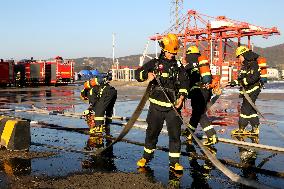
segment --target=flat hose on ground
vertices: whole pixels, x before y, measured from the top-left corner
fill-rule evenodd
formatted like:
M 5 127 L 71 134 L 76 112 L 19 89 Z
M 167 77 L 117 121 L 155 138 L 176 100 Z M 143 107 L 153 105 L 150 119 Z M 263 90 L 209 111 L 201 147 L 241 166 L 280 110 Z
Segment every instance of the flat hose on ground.
M 219 142 L 238 145 L 248 147 L 258 148 L 261 149 L 273 151 L 284 153 L 284 148 L 275 146 L 263 145 L 264 144 L 249 143 L 249 142 L 233 140 L 225 138 L 218 138 Z M 128 117 L 114 116 L 113 119 L 121 120 L 125 120 L 127 121 L 131 119 L 131 117 Z M 28 112 L 45 113 L 49 113 L 49 111 L 44 111 L 36 112 L 38 111 L 20 110 L 16 110 L 16 112 Z M 69 114 L 68 112 L 68 117 L 79 118 L 83 115 L 80 114 Z M 127 123 L 112 122 L 113 125 L 125 126 L 126 124 Z M 145 128 L 138 125 L 133 125 L 133 127 L 143 129 Z M 138 122 L 146 122 L 146 120 L 142 119 L 137 119 Z M 55 115 L 65 116 L 65 112 L 64 114 L 57 114 Z M 41 124 L 44 122 L 38 122 Z
M 237 163 L 231 160 L 225 159 L 219 159 L 222 163 L 238 168 L 252 169 L 254 171 L 258 173 L 265 174 L 272 176 L 284 178 L 284 173 L 282 172 L 277 172 L 260 168 L 261 164 L 264 164 L 261 162 L 257 167 L 248 165 L 247 164 Z M 51 124 L 47 124 L 43 122 L 39 122 L 40 125 L 42 125 L 41 128 L 45 128 L 62 130 L 81 133 L 82 134 L 87 134 L 88 136 L 88 129 L 86 128 L 69 128 Z M 42 146 L 58 150 L 71 151 L 71 152 L 80 153 L 92 154 L 95 152 L 93 151 L 76 149 L 50 145 L 46 144 L 36 143 L 32 142 L 31 145 Z M 197 158 L 203 160 L 208 160 L 208 157 L 203 155 L 199 155 L 195 153 L 189 152 L 181 152 L 181 155 L 185 156 L 189 156 L 195 158 Z M 141 142 L 134 141 L 127 139 L 121 139 L 121 141 L 127 143 L 140 146 L 144 146 L 145 144 Z M 169 149 L 165 147 L 161 146 L 157 146 L 156 149 L 159 150 L 166 152 L 169 152 Z M 103 138 L 111 140 L 115 140 L 117 138 L 110 136 L 103 136 Z M 267 158 L 265 158 L 265 161 L 267 161 Z

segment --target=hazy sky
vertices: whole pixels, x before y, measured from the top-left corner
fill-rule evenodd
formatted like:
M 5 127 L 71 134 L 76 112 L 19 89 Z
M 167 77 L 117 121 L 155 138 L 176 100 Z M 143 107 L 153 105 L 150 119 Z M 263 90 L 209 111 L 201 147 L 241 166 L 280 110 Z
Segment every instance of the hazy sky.
M 45 59 L 59 55 L 65 58 L 75 58 L 88 56 L 103 57 L 112 57 L 112 33 L 116 33 L 116 43 L 115 56 L 118 57 L 142 53 L 148 38 L 158 32 L 163 32 L 169 27 L 170 17 L 171 0 L 73 0 L 0 0 L 1 13 L 0 22 L 0 58 L 8 59 L 12 58 L 17 60 L 33 56 L 36 59 Z M 282 32 L 284 32 L 284 1 L 278 0 L 272 0 L 268 1 L 260 0 L 240 0 L 236 1 L 224 0 L 184 0 L 184 12 L 189 9 L 193 9 L 201 13 L 212 16 L 224 15 L 229 18 L 236 20 L 244 21 L 261 26 L 270 27 L 276 26 Z M 254 44 L 261 47 L 266 47 L 284 43 L 284 37 L 282 35 L 264 39 L 255 36 L 253 39 Z M 154 44 L 151 44 L 150 51 L 154 52 Z

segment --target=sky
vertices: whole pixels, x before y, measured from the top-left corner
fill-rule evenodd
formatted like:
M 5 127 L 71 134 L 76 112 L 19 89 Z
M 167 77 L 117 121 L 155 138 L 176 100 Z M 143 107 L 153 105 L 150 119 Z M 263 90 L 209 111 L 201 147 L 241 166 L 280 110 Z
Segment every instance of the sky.
M 161 33 L 168 29 L 170 25 L 172 0 L 99 0 L 0 0 L 1 13 L 0 22 L 0 58 L 18 60 L 33 57 L 36 59 L 47 59 L 58 55 L 64 58 L 97 57 L 103 57 L 112 58 L 113 54 L 112 45 L 112 34 L 115 33 L 115 44 L 114 57 L 120 57 L 139 54 L 142 54 L 149 37 L 157 33 Z M 260 47 L 267 47 L 279 44 L 284 43 L 284 38 L 282 33 L 284 32 L 284 1 L 276 0 L 270 0 L 269 2 L 262 0 L 240 0 L 236 1 L 220 0 L 184 0 L 183 8 L 184 12 L 191 9 L 195 10 L 200 13 L 212 16 L 225 16 L 234 20 L 244 21 L 253 24 L 265 27 L 277 27 L 282 34 L 265 39 L 258 37 L 252 37 L 253 44 Z M 154 42 L 150 42 L 149 49 L 149 53 L 155 52 L 155 46 Z

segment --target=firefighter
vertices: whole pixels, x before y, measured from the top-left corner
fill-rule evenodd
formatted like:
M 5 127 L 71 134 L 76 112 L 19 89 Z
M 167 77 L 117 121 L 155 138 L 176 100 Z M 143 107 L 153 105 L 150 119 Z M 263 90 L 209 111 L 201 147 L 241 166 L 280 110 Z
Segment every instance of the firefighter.
M 113 108 L 117 98 L 117 91 L 114 87 L 109 84 L 111 78 L 108 73 L 107 76 L 103 78 L 98 77 L 94 78 L 89 81 L 85 82 L 84 87 L 84 88 L 81 92 L 81 98 L 89 101 L 90 107 L 83 113 L 87 118 L 87 114 L 91 120 L 88 121 L 92 124 L 89 125 L 90 129 L 89 134 L 92 135 L 98 135 L 102 134 L 105 127 L 105 125 L 109 125 L 112 121 Z
M 240 92 L 240 96 L 243 100 L 239 117 L 239 129 L 233 130 L 232 133 L 234 135 L 244 134 L 253 135 L 259 135 L 259 123 L 260 125 L 259 118 L 257 112 L 245 97 L 243 94 L 242 87 L 251 99 L 254 104 L 256 100 L 261 91 L 262 84 L 261 81 L 261 75 L 259 66 L 257 60 L 259 55 L 250 50 L 245 46 L 241 46 L 236 49 L 236 56 L 241 63 L 241 67 L 239 75 L 237 80 L 233 80 L 229 85 L 234 86 L 238 85 L 241 87 Z M 245 129 L 250 122 L 252 128 L 249 132 Z
M 202 56 L 197 46 L 191 46 L 187 49 L 186 56 L 186 61 L 183 65 L 188 75 L 190 82 L 189 89 L 189 94 L 188 98 L 191 99 L 192 115 L 185 131 L 184 135 L 187 137 L 188 141 L 192 141 L 192 136 L 189 131 L 189 128 L 193 132 L 195 131 L 199 122 L 208 139 L 204 141 L 203 144 L 208 146 L 217 143 L 218 139 L 216 135 L 216 132 L 211 123 L 206 113 L 207 109 L 207 104 L 210 100 L 212 95 L 211 83 L 215 83 L 215 81 L 212 82 L 212 77 L 209 65 L 208 60 L 205 56 Z
M 87 101 L 89 104 L 89 105 L 88 109 L 83 112 L 83 116 L 84 116 L 88 126 L 89 126 L 90 130 L 95 127 L 95 122 L 94 118 L 95 118 L 94 114 L 93 107 L 99 99 L 98 96 L 99 91 L 98 78 L 93 78 L 93 79 L 86 81 L 85 80 L 84 87 L 81 92 L 81 94 L 80 96 L 83 101 Z
M 183 171 L 183 166 L 179 164 L 181 144 L 180 139 L 182 120 L 176 112 L 180 112 L 184 98 L 187 94 L 186 86 L 188 81 L 186 77 L 186 73 L 180 68 L 178 66 L 175 57 L 179 49 L 179 44 L 178 37 L 174 34 L 168 34 L 162 38 L 159 44 L 161 48 L 161 52 L 158 59 L 153 59 L 146 63 L 140 68 L 135 71 L 135 76 L 138 82 L 150 81 L 152 85 L 152 90 L 149 97 L 150 105 L 147 117 L 146 119 L 148 126 L 146 130 L 146 136 L 143 156 L 137 163 L 138 167 L 145 167 L 153 157 L 153 154 L 157 144 L 159 135 L 163 126 L 165 120 L 169 137 L 169 163 L 170 169 L 177 171 Z
M 103 81 L 99 84 L 96 96 L 99 99 L 94 103 L 92 105 L 92 110 L 94 111 L 95 115 L 95 127 L 91 129 L 90 130 L 90 134 L 100 134 L 104 131 L 103 130 L 108 128 L 110 128 L 105 126 L 109 126 L 112 121 L 113 110 L 117 97 L 117 91 L 114 87 L 109 84 L 109 82 L 111 79 L 110 73 L 108 73 L 103 79 Z

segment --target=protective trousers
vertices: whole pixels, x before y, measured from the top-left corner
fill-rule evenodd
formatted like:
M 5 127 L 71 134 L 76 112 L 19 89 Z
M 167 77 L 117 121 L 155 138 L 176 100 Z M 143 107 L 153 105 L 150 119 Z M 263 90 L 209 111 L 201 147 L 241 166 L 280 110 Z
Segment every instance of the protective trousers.
M 165 122 L 166 120 L 167 131 L 168 129 L 169 141 L 169 160 L 171 164 L 179 163 L 180 154 L 181 146 L 181 139 L 180 141 L 181 129 L 182 121 L 178 115 L 176 114 L 175 110 L 171 109 L 166 111 L 161 111 L 155 108 L 155 107 L 156 106 L 151 103 L 149 109 L 146 121 L 147 121 L 148 125 L 146 132 L 145 144 L 143 157 L 148 160 L 149 160 L 153 157 L 153 153 L 156 147 L 156 145 L 158 141 L 158 137 L 163 127 L 164 120 Z
M 103 125 L 103 124 L 108 125 L 112 122 L 112 118 L 114 105 L 116 101 L 117 97 L 117 92 L 115 88 L 109 85 L 107 85 L 103 90 L 101 96 L 95 105 L 94 109 L 95 115 L 95 124 L 96 126 Z M 106 115 L 106 121 L 105 119 L 104 115 L 105 117 Z
M 239 118 L 239 129 L 246 129 L 244 128 L 248 125 L 249 121 L 251 125 L 253 127 L 258 127 L 259 123 L 259 119 L 258 115 L 256 111 L 250 104 L 243 95 L 243 100 L 241 108 L 241 110 Z M 251 99 L 254 104 L 260 92 L 260 89 L 258 89 L 248 94 Z
M 192 115 L 189 122 L 189 128 L 194 132 L 198 125 L 199 122 L 203 130 L 206 134 L 208 138 L 216 134 L 216 132 L 212 125 L 206 113 L 207 109 L 207 103 L 209 102 L 211 95 L 211 91 L 206 89 L 194 88 L 190 93 L 191 102 L 192 110 Z

